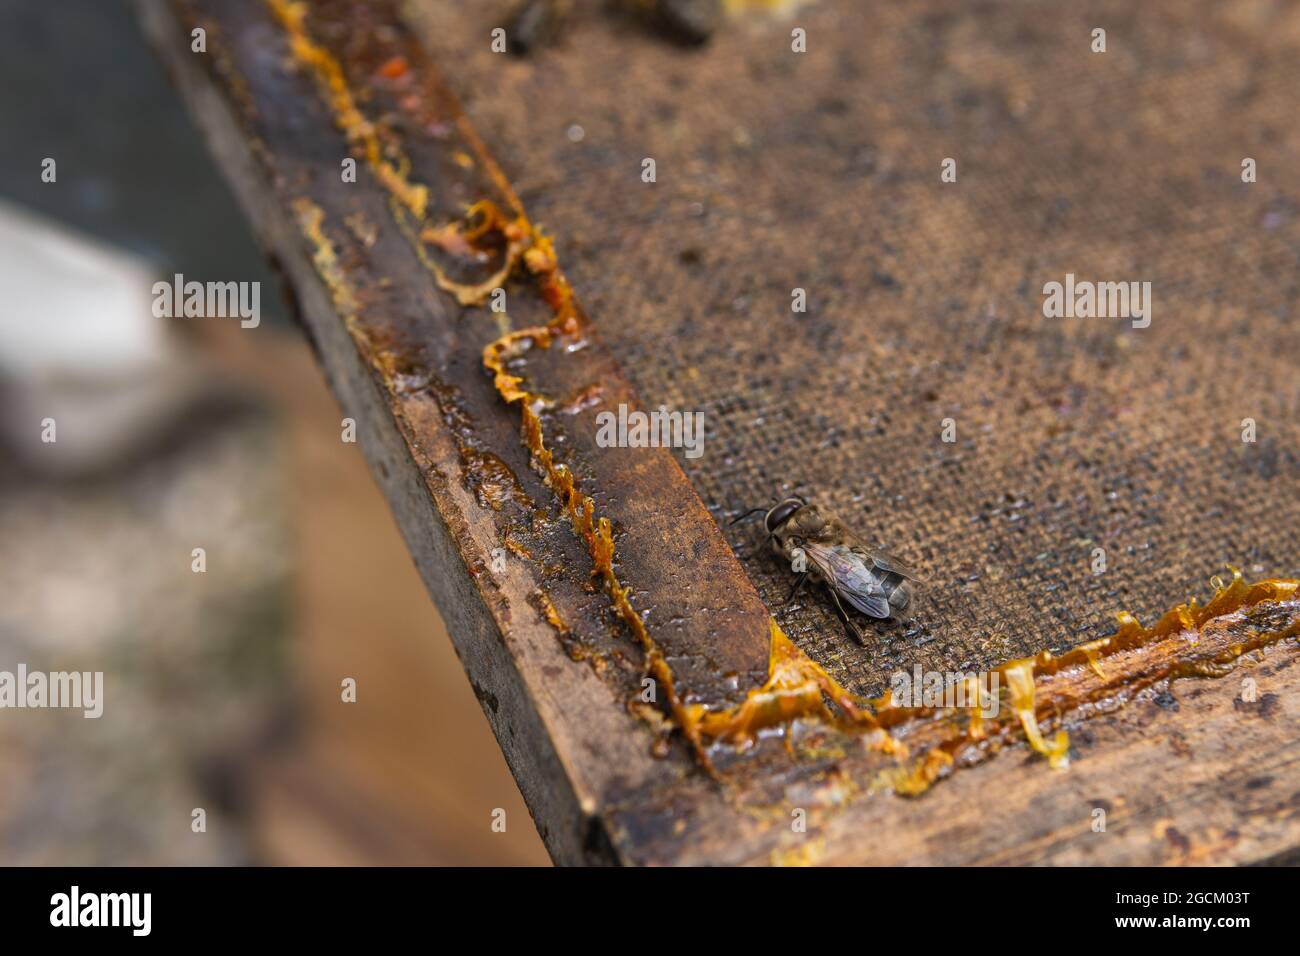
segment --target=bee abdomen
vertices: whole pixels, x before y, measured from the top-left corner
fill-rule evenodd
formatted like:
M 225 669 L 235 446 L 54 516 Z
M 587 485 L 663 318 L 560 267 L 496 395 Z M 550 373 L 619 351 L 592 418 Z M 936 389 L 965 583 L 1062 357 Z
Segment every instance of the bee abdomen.
M 892 609 L 899 610 L 906 608 L 911 598 L 911 587 L 908 581 L 900 575 L 891 572 L 883 575 L 881 579 L 881 590 Z

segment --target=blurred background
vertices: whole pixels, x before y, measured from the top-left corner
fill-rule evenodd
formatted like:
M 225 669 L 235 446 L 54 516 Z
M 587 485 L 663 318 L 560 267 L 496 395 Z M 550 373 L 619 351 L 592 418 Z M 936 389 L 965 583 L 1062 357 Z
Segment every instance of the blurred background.
M 0 709 L 0 864 L 546 864 L 548 857 L 358 446 L 342 441 L 341 416 L 228 190 L 122 0 L 0 0 L 0 667 L 0 671 L 105 671 L 104 714 L 98 721 L 64 709 Z M 150 286 L 176 273 L 201 281 L 261 282 L 260 326 L 242 330 L 237 319 L 159 319 L 152 316 Z M 356 679 L 356 702 L 342 700 L 344 679 Z M 56 442 L 41 441 L 46 418 L 57 423 Z M 206 831 L 193 832 L 194 809 L 205 810 Z M 496 809 L 506 810 L 506 832 L 491 828 Z M 47 158 L 55 159 L 54 182 L 41 179 Z M 195 548 L 203 548 L 204 572 L 193 571 Z

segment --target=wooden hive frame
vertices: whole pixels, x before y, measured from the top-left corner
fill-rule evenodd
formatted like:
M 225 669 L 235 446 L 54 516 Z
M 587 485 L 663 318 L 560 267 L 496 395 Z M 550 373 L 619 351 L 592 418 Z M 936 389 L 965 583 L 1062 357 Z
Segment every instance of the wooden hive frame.
M 1300 613 L 1292 582 L 1230 586 L 1204 610 L 1178 609 L 1153 629 L 1123 628 L 1111 642 L 1062 658 L 1008 663 L 1014 716 L 982 727 L 966 713 L 896 712 L 852 698 L 785 639 L 668 449 L 642 449 L 633 459 L 598 446 L 589 428 L 562 425 L 555 409 L 587 423 L 597 407 L 637 406 L 637 397 L 567 283 L 550 241 L 534 229 L 502 173 L 393 4 L 340 0 L 304 5 L 272 0 L 140 0 L 139 14 L 262 242 L 284 276 L 334 391 L 357 425 L 363 447 L 553 858 L 560 863 L 1226 863 L 1288 858 L 1300 843 L 1293 797 L 1300 774 L 1286 714 L 1300 706 L 1294 648 Z M 1251 655 L 1258 694 L 1243 695 L 1239 679 L 1189 681 L 1179 710 L 1162 709 L 1145 690 L 1180 674 L 1227 674 L 1242 655 Z M 488 276 L 453 276 L 454 254 L 490 236 L 500 269 Z M 1036 748 L 1062 761 L 1050 732 L 1073 720 L 1071 769 L 1052 770 Z M 509 287 L 511 327 L 498 326 L 482 304 L 496 287 Z M 576 630 L 612 633 L 610 646 L 594 653 L 565 639 Z M 657 707 L 640 707 L 637 692 L 646 676 L 655 682 Z M 1093 828 L 1099 808 L 1109 818 L 1105 840 Z M 1191 766 L 1170 740 L 1196 747 Z M 191 50 L 195 29 L 205 30 L 205 52 Z M 359 169 L 353 182 L 339 172 L 350 157 Z M 564 429 L 561 456 L 550 429 Z

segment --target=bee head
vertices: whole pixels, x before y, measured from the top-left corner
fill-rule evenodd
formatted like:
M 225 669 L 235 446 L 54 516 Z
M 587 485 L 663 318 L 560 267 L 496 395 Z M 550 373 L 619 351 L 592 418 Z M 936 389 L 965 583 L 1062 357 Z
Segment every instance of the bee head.
M 769 534 L 773 533 L 790 519 L 796 511 L 805 506 L 806 502 L 799 498 L 791 497 L 784 500 L 767 512 L 764 521 L 766 529 Z

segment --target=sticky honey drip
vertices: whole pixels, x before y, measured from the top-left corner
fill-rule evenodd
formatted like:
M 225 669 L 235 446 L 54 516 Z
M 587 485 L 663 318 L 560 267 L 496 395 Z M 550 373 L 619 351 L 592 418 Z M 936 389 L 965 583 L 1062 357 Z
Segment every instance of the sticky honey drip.
M 1030 659 L 1015 662 L 1000 669 L 1006 679 L 1010 694 L 1010 704 L 1023 729 L 1025 735 L 1033 749 L 1046 756 L 1051 766 L 1055 768 L 1062 768 L 1068 765 L 1069 735 L 1063 730 L 1058 730 L 1051 744 L 1046 743 L 1037 721 L 1035 704 L 1034 661 Z
M 570 468 L 555 461 L 544 439 L 540 414 L 546 401 L 523 388 L 523 379 L 509 372 L 507 362 L 533 348 L 550 348 L 561 336 L 578 345 L 585 320 L 575 304 L 571 286 L 558 267 L 551 241 L 530 228 L 532 242 L 523 259 L 528 269 L 538 280 L 543 297 L 552 310 L 552 320 L 547 325 L 509 333 L 484 347 L 483 364 L 493 375 L 494 385 L 504 401 L 520 406 L 523 440 L 546 483 L 558 497 L 575 533 L 586 545 L 596 572 L 601 578 L 613 606 L 644 651 L 647 670 L 663 690 L 673 718 L 707 768 L 712 769 L 699 729 L 697 707 L 686 705 L 677 693 L 671 669 L 631 602 L 631 594 L 614 573 L 615 548 L 610 519 L 596 515 L 594 501 L 582 493 Z
M 343 315 L 350 328 L 354 326 L 354 320 L 358 307 L 357 298 L 339 263 L 335 248 L 323 231 L 324 212 L 320 207 L 304 196 L 293 200 L 292 207 L 301 232 L 313 248 L 312 258 L 315 269 L 325 282 L 335 306 Z
M 296 60 L 314 70 L 322 85 L 338 126 L 344 133 L 350 145 L 360 147 L 366 162 L 386 189 L 418 219 L 424 219 L 428 203 L 428 187 L 408 182 L 404 163 L 399 167 L 385 157 L 383 147 L 373 125 L 358 108 L 341 66 L 335 57 L 311 39 L 304 25 L 307 9 L 305 4 L 296 0 L 266 0 L 287 34 L 291 53 Z
M 951 710 L 894 706 L 888 696 L 868 701 L 851 694 L 790 640 L 771 617 L 768 680 L 734 707 L 715 710 L 682 701 L 665 657 L 632 604 L 632 592 L 614 574 L 615 549 L 610 519 L 596 515 L 592 498 L 583 494 L 568 466 L 555 462 L 543 435 L 541 414 L 547 403 L 508 370 L 508 362 L 533 348 L 580 347 L 587 320 L 575 303 L 573 290 L 559 268 L 552 241 L 529 223 L 509 183 L 463 116 L 456 117 L 459 130 L 515 214 L 510 218 L 488 199 L 472 207 L 465 239 L 472 242 L 476 230 L 502 229 L 512 249 L 502 281 L 520 260 L 535 280 L 553 315 L 548 324 L 505 334 L 485 347 L 482 360 L 503 400 L 521 408 L 523 441 L 587 549 L 611 602 L 645 652 L 646 668 L 664 690 L 672 718 L 706 769 L 715 774 L 708 747 L 720 744 L 742 749 L 752 746 L 762 731 L 813 719 L 865 737 L 868 746 L 897 758 L 897 768 L 882 775 L 875 787 L 906 795 L 919 794 L 951 769 L 961 748 L 1013 732 L 1005 720 L 981 717 L 976 706 L 940 738 L 914 754 L 889 733 Z M 1169 610 L 1152 628 L 1142 628 L 1133 616 L 1121 612 L 1116 634 L 1080 646 L 1058 657 L 1046 652 L 999 666 L 1019 732 L 1054 768 L 1067 766 L 1069 740 L 1059 725 L 1049 743 L 1039 722 L 1060 719 L 1075 706 L 1126 679 L 1106 676 L 1103 660 L 1171 640 L 1193 647 L 1205 626 L 1271 604 L 1296 603 L 1300 580 L 1270 579 L 1248 586 L 1234 569 L 1231 583 L 1216 582 L 1217 592 L 1203 608 L 1192 601 Z M 358 110 L 338 61 L 308 38 L 304 25 L 305 6 L 294 0 L 266 0 L 289 35 L 293 56 L 317 70 L 338 124 L 352 143 L 361 143 L 370 168 L 400 207 L 421 220 L 427 211 L 428 189 L 406 180 L 406 164 L 387 161 L 373 127 Z M 1300 633 L 1300 607 L 1296 607 L 1285 626 L 1230 646 L 1223 656 L 1207 663 L 1189 654 L 1175 659 L 1142 685 L 1174 677 L 1219 676 L 1242 655 Z M 345 313 L 356 305 L 321 226 L 322 212 L 306 199 L 294 203 L 300 227 L 316 249 L 314 263 Z M 1076 680 L 1069 693 L 1039 699 L 1039 679 L 1086 668 L 1090 675 Z M 447 281 L 434 266 L 440 286 L 458 296 L 481 292 Z M 447 227 L 428 227 L 436 243 L 460 241 Z M 565 627 L 552 607 L 545 616 L 557 630 Z
M 306 27 L 307 5 L 301 0 L 265 0 L 286 33 L 292 58 L 315 73 L 336 124 L 352 147 L 359 148 L 365 162 L 394 201 L 394 217 L 414 247 L 422 264 L 433 274 L 439 287 L 455 296 L 461 306 L 480 305 L 513 272 L 525 247 L 529 231 L 521 216 L 512 222 L 491 200 L 483 200 L 470 207 L 462 222 L 435 224 L 428 221 L 429 187 L 409 180 L 409 159 L 392 145 L 386 149 L 375 126 L 359 108 L 338 58 L 312 39 Z M 425 243 L 449 250 L 472 247 L 475 240 L 497 231 L 508 241 L 500 268 L 479 283 L 470 284 L 454 281 L 428 253 Z M 492 167 L 493 178 L 504 178 Z M 513 193 L 506 194 L 517 204 Z

